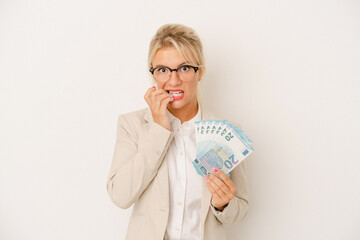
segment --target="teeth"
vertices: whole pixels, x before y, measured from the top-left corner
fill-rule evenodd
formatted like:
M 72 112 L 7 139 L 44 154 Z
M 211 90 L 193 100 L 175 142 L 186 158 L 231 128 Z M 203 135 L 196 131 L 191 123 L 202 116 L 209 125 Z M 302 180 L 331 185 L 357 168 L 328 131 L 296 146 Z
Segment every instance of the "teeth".
M 178 96 L 182 94 L 184 92 L 180 91 L 176 91 L 172 92 L 174 91 L 169 91 L 170 94 L 174 96 Z

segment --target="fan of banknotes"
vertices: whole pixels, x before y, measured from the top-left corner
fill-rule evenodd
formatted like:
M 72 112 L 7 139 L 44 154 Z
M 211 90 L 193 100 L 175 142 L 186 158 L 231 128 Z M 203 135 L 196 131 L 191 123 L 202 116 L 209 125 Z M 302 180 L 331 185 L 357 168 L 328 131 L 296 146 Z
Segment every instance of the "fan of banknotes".
M 212 168 L 217 168 L 221 170 L 230 177 L 230 172 L 254 150 L 251 145 L 252 141 L 246 136 L 242 130 L 225 120 L 220 121 L 218 120 L 201 120 L 195 122 L 196 126 L 196 159 L 192 162 L 198 174 L 204 177 L 204 175 L 210 176 L 211 173 L 217 176 L 217 174 L 213 172 Z

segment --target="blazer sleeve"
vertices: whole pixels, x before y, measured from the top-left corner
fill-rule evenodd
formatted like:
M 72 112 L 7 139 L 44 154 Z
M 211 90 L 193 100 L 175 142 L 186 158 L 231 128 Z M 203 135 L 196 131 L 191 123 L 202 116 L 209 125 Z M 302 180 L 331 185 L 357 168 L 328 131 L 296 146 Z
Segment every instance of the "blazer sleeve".
M 248 209 L 249 205 L 249 201 L 248 186 L 246 174 L 246 159 L 245 159 L 230 172 L 230 178 L 235 185 L 236 186 L 236 190 L 234 198 L 230 201 L 226 207 L 221 211 L 216 210 L 211 204 L 211 199 L 210 202 L 210 206 L 214 215 L 215 215 L 218 220 L 224 224 L 237 223 L 244 219 L 247 214 Z M 241 129 L 240 125 L 233 122 L 229 122 L 233 125 Z
M 139 197 L 148 186 L 155 176 L 163 160 L 174 134 L 155 122 L 150 121 L 146 129 L 139 131 L 138 136 L 134 136 L 134 129 L 130 120 L 129 122 L 123 115 L 119 115 L 117 123 L 117 134 L 114 152 L 111 167 L 107 181 L 107 190 L 113 203 L 119 207 L 125 209 L 130 207 Z

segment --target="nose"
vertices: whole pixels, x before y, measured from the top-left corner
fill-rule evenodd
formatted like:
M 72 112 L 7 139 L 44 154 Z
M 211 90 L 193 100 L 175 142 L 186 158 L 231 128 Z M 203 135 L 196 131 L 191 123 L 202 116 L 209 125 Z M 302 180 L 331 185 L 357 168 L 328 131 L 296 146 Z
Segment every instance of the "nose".
M 181 79 L 179 77 L 178 73 L 176 71 L 172 71 L 170 75 L 170 79 L 168 80 L 168 84 L 175 86 L 179 84 L 181 84 Z

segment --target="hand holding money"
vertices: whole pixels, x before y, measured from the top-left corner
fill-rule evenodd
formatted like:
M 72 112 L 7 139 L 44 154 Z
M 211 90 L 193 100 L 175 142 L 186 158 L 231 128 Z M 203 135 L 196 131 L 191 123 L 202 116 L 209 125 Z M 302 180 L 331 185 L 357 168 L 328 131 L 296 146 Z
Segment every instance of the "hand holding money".
M 211 201 L 211 205 L 215 207 L 218 210 L 222 211 L 229 202 L 234 198 L 236 190 L 236 187 L 229 177 L 224 173 L 220 170 L 216 168 L 212 170 L 219 176 L 219 178 L 212 174 L 208 177 L 209 176 L 205 175 L 206 183 L 207 186 L 212 195 Z
M 168 130 L 171 131 L 171 127 L 169 118 L 167 114 L 166 113 L 167 104 L 172 100 L 171 96 L 163 89 L 156 89 L 156 87 L 152 87 L 150 88 L 149 88 L 144 96 L 144 98 L 151 110 L 153 119 L 154 121 Z

